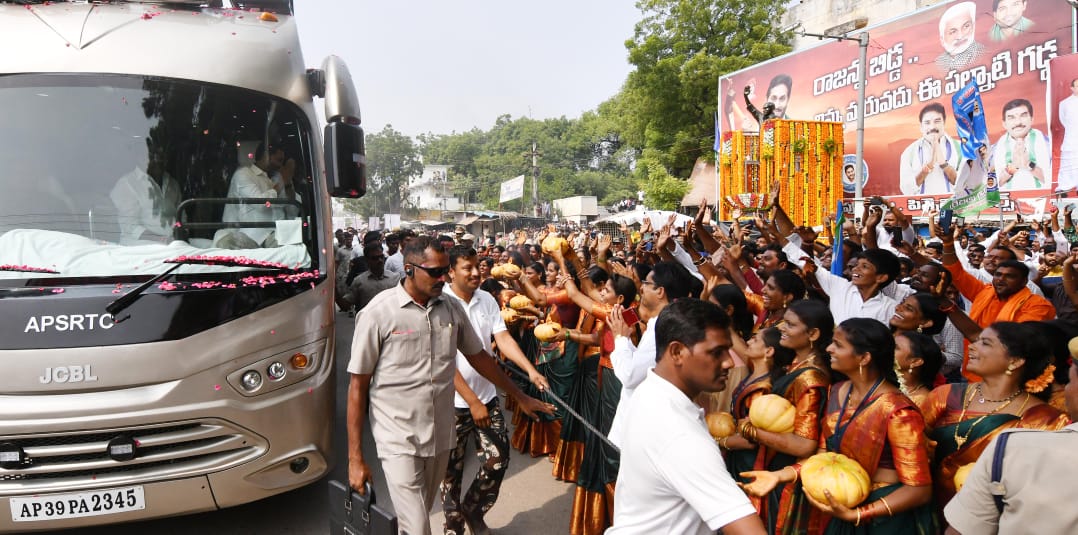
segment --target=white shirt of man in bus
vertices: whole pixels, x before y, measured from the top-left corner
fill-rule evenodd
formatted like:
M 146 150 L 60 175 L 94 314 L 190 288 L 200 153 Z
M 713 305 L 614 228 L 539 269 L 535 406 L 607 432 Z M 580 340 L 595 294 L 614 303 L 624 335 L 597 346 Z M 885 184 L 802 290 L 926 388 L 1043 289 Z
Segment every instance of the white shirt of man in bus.
M 1025 100 L 1017 99 L 1004 105 L 1003 124 L 1006 131 L 994 147 L 993 162 L 998 176 L 1001 191 L 1037 189 L 1049 187 L 1045 177 L 1050 177 L 1050 150 L 1045 135 L 1032 127 L 1032 104 Z
M 904 195 L 950 194 L 957 178 L 957 170 L 962 160 L 962 153 L 958 143 L 947 135 L 945 129 L 945 117 L 941 105 L 928 105 L 920 112 L 920 129 L 923 136 L 915 141 L 902 152 L 900 163 L 900 189 Z
M 182 199 L 182 194 L 179 184 L 166 172 L 150 165 L 150 171 L 162 178 L 155 178 L 145 170 L 137 166 L 131 171 L 121 177 L 110 192 L 110 197 L 117 210 L 117 219 L 120 230 L 120 245 L 132 245 L 143 241 L 170 242 L 177 208 Z
M 1059 112 L 1058 117 L 1064 129 L 1064 136 L 1061 144 L 1060 165 L 1058 176 L 1058 185 L 1057 190 L 1064 191 L 1078 187 L 1078 78 L 1074 78 L 1070 84 L 1071 95 L 1061 101 L 1058 108 Z
M 238 168 L 233 174 L 227 196 L 233 198 L 284 198 L 292 193 L 292 176 L 294 172 L 294 161 L 289 159 L 290 165 L 285 165 L 285 155 L 283 150 L 271 147 L 258 161 L 251 165 Z M 269 222 L 284 219 L 284 212 L 281 206 L 260 203 L 250 204 L 230 204 L 225 207 L 222 218 L 223 222 Z M 267 242 L 275 230 L 271 227 L 237 229 L 259 245 L 274 246 L 275 240 Z M 275 183 L 268 173 L 279 171 L 282 179 L 280 184 Z

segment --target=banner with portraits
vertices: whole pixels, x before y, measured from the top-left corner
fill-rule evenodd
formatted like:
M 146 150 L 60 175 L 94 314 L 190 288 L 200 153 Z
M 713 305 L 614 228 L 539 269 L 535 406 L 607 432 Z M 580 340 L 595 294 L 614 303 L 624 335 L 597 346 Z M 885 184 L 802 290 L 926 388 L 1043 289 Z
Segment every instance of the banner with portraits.
M 1078 96 L 1073 97 L 1074 114 L 1061 116 L 1064 101 L 1073 91 L 1063 85 L 1049 96 L 1049 62 L 1075 51 L 1072 34 L 1074 11 L 1065 0 L 979 0 L 944 2 L 865 30 L 869 32 L 865 110 L 863 194 L 887 196 L 910 215 L 921 215 L 952 198 L 961 166 L 968 164 L 956 126 L 952 98 L 971 82 L 975 82 L 984 106 L 983 113 L 991 146 L 989 162 L 997 175 L 1001 211 L 1031 213 L 1058 187 L 1078 186 Z M 759 130 L 754 113 L 771 103 L 776 118 L 843 122 L 845 127 L 843 188 L 847 197 L 853 197 L 856 141 L 858 62 L 858 41 L 827 41 L 719 78 L 720 131 Z M 1074 123 L 1074 149 L 1062 147 L 1063 118 Z M 1076 161 L 1063 163 L 1062 150 L 1073 152 Z M 1078 78 L 1078 63 L 1069 69 L 1071 79 Z

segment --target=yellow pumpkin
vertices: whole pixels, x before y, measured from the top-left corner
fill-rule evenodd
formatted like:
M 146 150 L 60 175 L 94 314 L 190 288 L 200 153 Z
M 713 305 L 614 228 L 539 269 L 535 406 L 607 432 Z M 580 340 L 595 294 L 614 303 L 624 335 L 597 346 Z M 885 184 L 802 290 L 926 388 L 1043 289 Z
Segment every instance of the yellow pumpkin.
M 562 327 L 560 324 L 552 322 L 545 322 L 536 326 L 533 331 L 536 338 L 543 342 L 547 342 L 554 341 L 558 335 L 562 331 Z
M 521 272 L 521 268 L 513 264 L 507 264 L 509 263 L 496 266 L 492 270 L 492 276 L 499 280 L 512 280 L 519 279 Z
M 757 428 L 776 433 L 788 433 L 793 431 L 796 408 L 782 396 L 775 394 L 769 394 L 756 398 L 752 403 L 749 413 L 750 422 Z
M 561 251 L 564 256 L 570 248 L 570 247 L 566 239 L 556 234 L 551 233 L 541 242 L 541 248 L 544 253 L 549 255 L 553 255 L 555 251 Z
M 509 306 L 514 309 L 519 309 L 531 307 L 535 304 L 526 296 L 522 295 L 516 295 L 510 299 Z
M 830 452 L 825 452 L 814 455 L 802 463 L 800 474 L 805 492 L 818 502 L 825 504 L 829 502 L 823 491 L 827 490 L 837 502 L 852 508 L 863 502 L 870 492 L 871 480 L 865 469 L 854 460 L 844 455 Z
M 961 490 L 968 475 L 972 469 L 975 463 L 970 463 L 962 466 L 957 469 L 954 475 L 954 482 L 956 491 Z
M 732 436 L 735 432 L 735 421 L 731 414 L 727 412 L 716 412 L 707 414 L 706 420 L 709 431 L 712 436 L 717 439 Z
M 503 320 L 506 324 L 511 324 L 516 322 L 520 319 L 520 315 L 517 311 L 510 308 L 501 309 L 500 313 Z

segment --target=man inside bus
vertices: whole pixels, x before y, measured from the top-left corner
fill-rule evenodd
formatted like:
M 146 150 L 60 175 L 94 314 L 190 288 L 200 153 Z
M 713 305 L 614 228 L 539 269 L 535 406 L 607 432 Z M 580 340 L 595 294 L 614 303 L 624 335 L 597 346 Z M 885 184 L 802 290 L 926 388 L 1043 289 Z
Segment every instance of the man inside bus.
M 464 308 L 455 300 L 442 295 L 451 266 L 443 246 L 428 236 L 420 236 L 404 249 L 406 277 L 400 285 L 379 294 L 357 315 L 349 365 L 350 383 L 347 399 L 348 469 L 350 486 L 362 493 L 373 476 L 362 449 L 364 428 L 368 418 L 401 532 L 415 535 L 430 534 L 430 512 L 448 467 L 451 450 L 455 447 L 454 382 L 457 350 L 477 372 L 516 399 L 522 412 L 533 418 L 537 412 L 553 414 L 554 406 L 526 395 L 501 370 L 476 333 Z
M 295 161 L 287 158 L 282 147 L 272 144 L 267 148 L 264 142 L 258 145 L 254 154 L 254 164 L 239 167 L 232 176 L 227 196 L 231 198 L 282 198 L 295 199 L 293 180 Z M 220 229 L 214 237 L 215 247 L 230 249 L 250 249 L 262 247 L 277 247 L 278 243 L 273 226 L 253 228 Z M 272 222 L 286 218 L 283 206 L 261 202 L 246 204 L 229 204 L 224 207 L 222 222 Z M 273 177 L 279 173 L 281 180 L 275 181 Z
M 176 220 L 176 210 L 182 199 L 181 189 L 177 181 L 169 175 L 165 169 L 166 157 L 162 147 L 152 147 L 148 152 L 148 159 L 144 169 L 138 166 L 120 178 L 112 189 L 109 196 L 116 208 L 121 245 L 133 245 L 149 241 L 163 243 L 169 243 L 172 238 L 172 228 Z

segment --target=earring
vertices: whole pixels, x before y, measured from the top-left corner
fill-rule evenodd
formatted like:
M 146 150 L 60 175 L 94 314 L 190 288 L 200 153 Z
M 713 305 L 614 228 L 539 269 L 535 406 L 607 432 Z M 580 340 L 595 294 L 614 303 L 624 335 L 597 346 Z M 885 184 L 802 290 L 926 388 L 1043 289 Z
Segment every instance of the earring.
M 1014 366 L 1010 364 L 1005 372 L 1005 373 L 1007 376 L 1011 376 L 1013 374 Z
M 863 378 L 863 365 L 861 364 L 859 364 L 859 377 Z
M 921 333 L 923 332 L 922 329 L 923 328 L 920 325 L 916 328 L 916 332 Z

